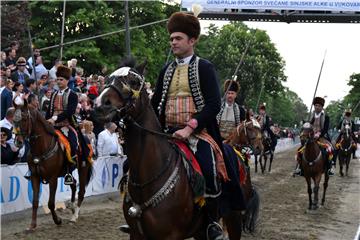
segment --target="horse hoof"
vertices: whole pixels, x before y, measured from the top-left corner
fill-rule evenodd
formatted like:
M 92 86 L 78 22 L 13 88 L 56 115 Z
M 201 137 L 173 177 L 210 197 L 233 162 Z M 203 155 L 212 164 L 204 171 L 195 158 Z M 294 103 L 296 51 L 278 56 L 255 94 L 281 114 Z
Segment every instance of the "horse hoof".
M 61 225 L 62 224 L 62 220 L 63 219 L 59 218 L 55 221 L 54 221 L 56 225 Z
M 73 216 L 70 220 L 70 222 L 75 223 L 77 222 L 77 218 Z
M 30 227 L 32 226 L 28 227 L 29 228 L 25 229 L 25 232 L 24 230 L 25 234 L 29 234 L 32 233 L 36 230 L 36 226 L 34 227 Z

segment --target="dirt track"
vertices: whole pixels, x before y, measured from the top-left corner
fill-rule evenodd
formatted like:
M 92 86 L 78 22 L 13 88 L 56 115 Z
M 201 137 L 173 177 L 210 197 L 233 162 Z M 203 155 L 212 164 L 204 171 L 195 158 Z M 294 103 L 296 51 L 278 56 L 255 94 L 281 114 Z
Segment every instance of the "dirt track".
M 253 181 L 260 193 L 261 199 L 260 217 L 256 232 L 252 235 L 244 234 L 242 239 L 268 239 L 284 240 L 317 239 L 346 240 L 354 239 L 360 220 L 360 159 L 352 159 L 349 177 L 342 178 L 338 176 L 330 178 L 325 206 L 315 211 L 307 212 L 308 200 L 305 179 L 301 177 L 292 178 L 291 172 L 294 167 L 294 155 L 295 149 L 292 150 L 276 154 L 272 172 L 263 175 L 252 172 Z M 125 222 L 122 216 L 120 197 L 118 193 L 85 199 L 80 215 L 79 221 L 75 224 L 69 222 L 71 213 L 69 209 L 58 211 L 63 220 L 63 225 L 55 226 L 50 215 L 40 214 L 38 218 L 38 229 L 33 233 L 27 234 L 23 231 L 31 221 L 31 214 L 29 210 L 6 216 L 2 216 L 1 229 L 1 239 L 57 239 L 61 240 L 72 239 L 105 239 L 110 240 L 128 239 L 128 237 L 118 231 L 117 227 Z M 319 192 L 322 194 L 322 184 Z

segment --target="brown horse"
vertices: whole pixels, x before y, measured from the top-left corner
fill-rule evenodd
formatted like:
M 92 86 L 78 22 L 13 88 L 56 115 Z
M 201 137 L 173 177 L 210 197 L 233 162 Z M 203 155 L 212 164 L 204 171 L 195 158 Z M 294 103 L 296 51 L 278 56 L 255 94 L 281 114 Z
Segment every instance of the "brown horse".
M 266 169 L 267 161 L 269 158 L 269 164 L 268 171 L 271 172 L 272 162 L 273 162 L 275 146 L 274 145 L 272 142 L 271 138 L 268 136 L 263 132 L 262 137 L 262 143 L 264 147 L 262 152 L 259 154 L 254 154 L 255 160 L 255 172 L 257 172 L 258 166 L 258 162 L 260 165 L 261 172 L 263 175 Z
M 67 162 L 64 152 L 60 146 L 57 139 L 54 128 L 46 121 L 39 111 L 30 106 L 27 106 L 26 100 L 23 106 L 16 106 L 14 121 L 14 127 L 16 136 L 15 143 L 21 147 L 26 139 L 30 145 L 30 152 L 27 158 L 29 168 L 31 171 L 31 180 L 33 192 L 32 213 L 32 220 L 28 230 L 35 230 L 37 223 L 37 211 L 39 203 L 39 196 L 40 182 L 49 183 L 49 197 L 48 206 L 52 214 L 52 218 L 57 225 L 61 224 L 61 218 L 57 216 L 55 209 L 55 197 L 58 181 L 58 177 L 64 176 Z M 84 198 L 85 188 L 89 181 L 92 173 L 92 168 L 90 163 L 86 162 L 85 166 L 78 161 L 77 167 L 79 175 L 80 186 L 78 194 L 78 199 L 77 206 L 75 206 L 76 180 L 71 186 L 72 193 L 71 198 L 73 215 L 71 221 L 76 222 L 80 209 L 81 204 Z
M 318 208 L 318 201 L 319 187 L 322 176 L 322 174 L 325 174 L 325 180 L 323 186 L 323 195 L 321 205 L 324 205 L 325 200 L 326 190 L 328 186 L 328 182 L 329 178 L 328 171 L 326 170 L 327 160 L 323 155 L 317 141 L 314 137 L 314 132 L 310 124 L 306 123 L 303 128 L 300 136 L 303 146 L 299 151 L 302 152 L 300 159 L 298 159 L 299 163 L 303 170 L 305 179 L 307 183 L 309 200 L 309 210 L 314 210 Z M 311 178 L 314 183 L 314 187 L 312 191 L 311 185 Z M 314 193 L 314 201 L 312 201 L 312 192 Z
M 178 240 L 193 237 L 197 239 L 204 239 L 205 218 L 203 209 L 194 202 L 194 194 L 189 182 L 186 171 L 179 154 L 170 140 L 171 136 L 164 133 L 150 103 L 148 95 L 144 87 L 144 80 L 142 76 L 143 67 L 135 69 L 130 67 L 122 67 L 109 76 L 107 87 L 96 100 L 96 111 L 98 118 L 109 121 L 116 117 L 120 118 L 126 127 L 125 132 L 125 141 L 128 149 L 127 153 L 129 161 L 129 183 L 123 206 L 125 218 L 130 227 L 130 239 L 167 239 Z M 229 224 L 228 231 L 236 233 L 229 239 L 240 239 L 242 229 L 240 211 L 234 211 L 233 216 L 235 223 Z M 250 201 L 258 195 L 251 188 Z M 247 204 L 251 206 L 256 204 Z
M 245 215 L 239 215 L 237 211 L 233 211 L 228 215 L 224 215 L 223 220 L 227 228 L 230 239 L 240 239 L 239 231 L 233 229 L 241 228 L 245 231 L 250 232 L 254 231 L 258 215 L 260 200 L 257 192 L 251 181 L 250 168 L 248 164 L 245 166 L 247 178 L 245 182 L 240 184 L 247 206 Z M 246 118 L 229 137 L 224 143 L 234 147 L 238 151 L 246 158 L 245 161 L 250 162 L 250 154 L 258 154 L 262 152 L 264 148 L 262 141 L 261 127 L 256 120 L 250 118 L 248 111 L 246 114 Z M 237 226 L 239 217 L 241 220 L 243 226 Z M 245 164 L 242 160 L 240 164 Z
M 343 170 L 343 166 L 346 165 L 346 173 L 345 171 L 346 176 L 348 176 L 349 164 L 350 164 L 351 156 L 353 151 L 352 136 L 351 129 L 349 124 L 346 124 L 339 144 L 338 155 L 340 168 L 339 172 L 341 177 L 345 176 L 344 175 Z

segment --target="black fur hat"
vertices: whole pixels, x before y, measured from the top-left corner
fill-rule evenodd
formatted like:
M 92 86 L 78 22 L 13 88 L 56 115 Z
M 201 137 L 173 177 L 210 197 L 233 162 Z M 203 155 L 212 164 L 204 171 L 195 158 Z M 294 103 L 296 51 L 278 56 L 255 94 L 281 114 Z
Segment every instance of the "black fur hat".
M 65 66 L 61 65 L 59 66 L 58 66 L 56 74 L 57 77 L 62 77 L 68 80 L 70 79 L 72 72 L 73 71 L 69 68 Z
M 191 38 L 193 38 L 198 39 L 201 30 L 200 25 L 198 18 L 193 15 L 184 13 L 182 12 L 177 12 L 172 14 L 168 22 L 167 27 L 168 31 L 170 34 L 174 32 L 181 32 L 186 34 Z
M 240 87 L 239 83 L 233 80 L 229 79 L 225 81 L 224 85 L 224 89 L 225 93 L 228 89 L 228 91 L 233 91 L 237 93 L 239 92 L 240 88 Z M 229 87 L 230 84 L 230 89 Z
M 313 101 L 313 105 L 318 104 L 322 105 L 323 107 L 325 103 L 325 99 L 320 97 L 315 97 Z

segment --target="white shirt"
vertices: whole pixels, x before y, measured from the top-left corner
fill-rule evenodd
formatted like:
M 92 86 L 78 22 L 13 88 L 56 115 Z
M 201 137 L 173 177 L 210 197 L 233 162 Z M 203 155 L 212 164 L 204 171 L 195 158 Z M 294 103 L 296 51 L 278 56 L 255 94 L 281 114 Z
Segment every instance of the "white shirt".
M 56 79 L 57 78 L 56 75 L 57 68 L 54 66 L 49 70 L 49 79 Z
M 190 56 L 182 59 L 178 59 L 177 57 L 176 62 L 179 64 L 177 65 L 182 65 L 189 64 L 191 59 L 193 56 L 193 55 Z
M 123 151 L 121 146 L 119 143 L 118 137 L 116 133 L 110 133 L 110 131 L 106 129 L 105 128 L 98 136 L 97 149 L 98 155 L 99 157 L 103 156 L 107 156 L 115 154 L 119 155 L 123 155 Z

